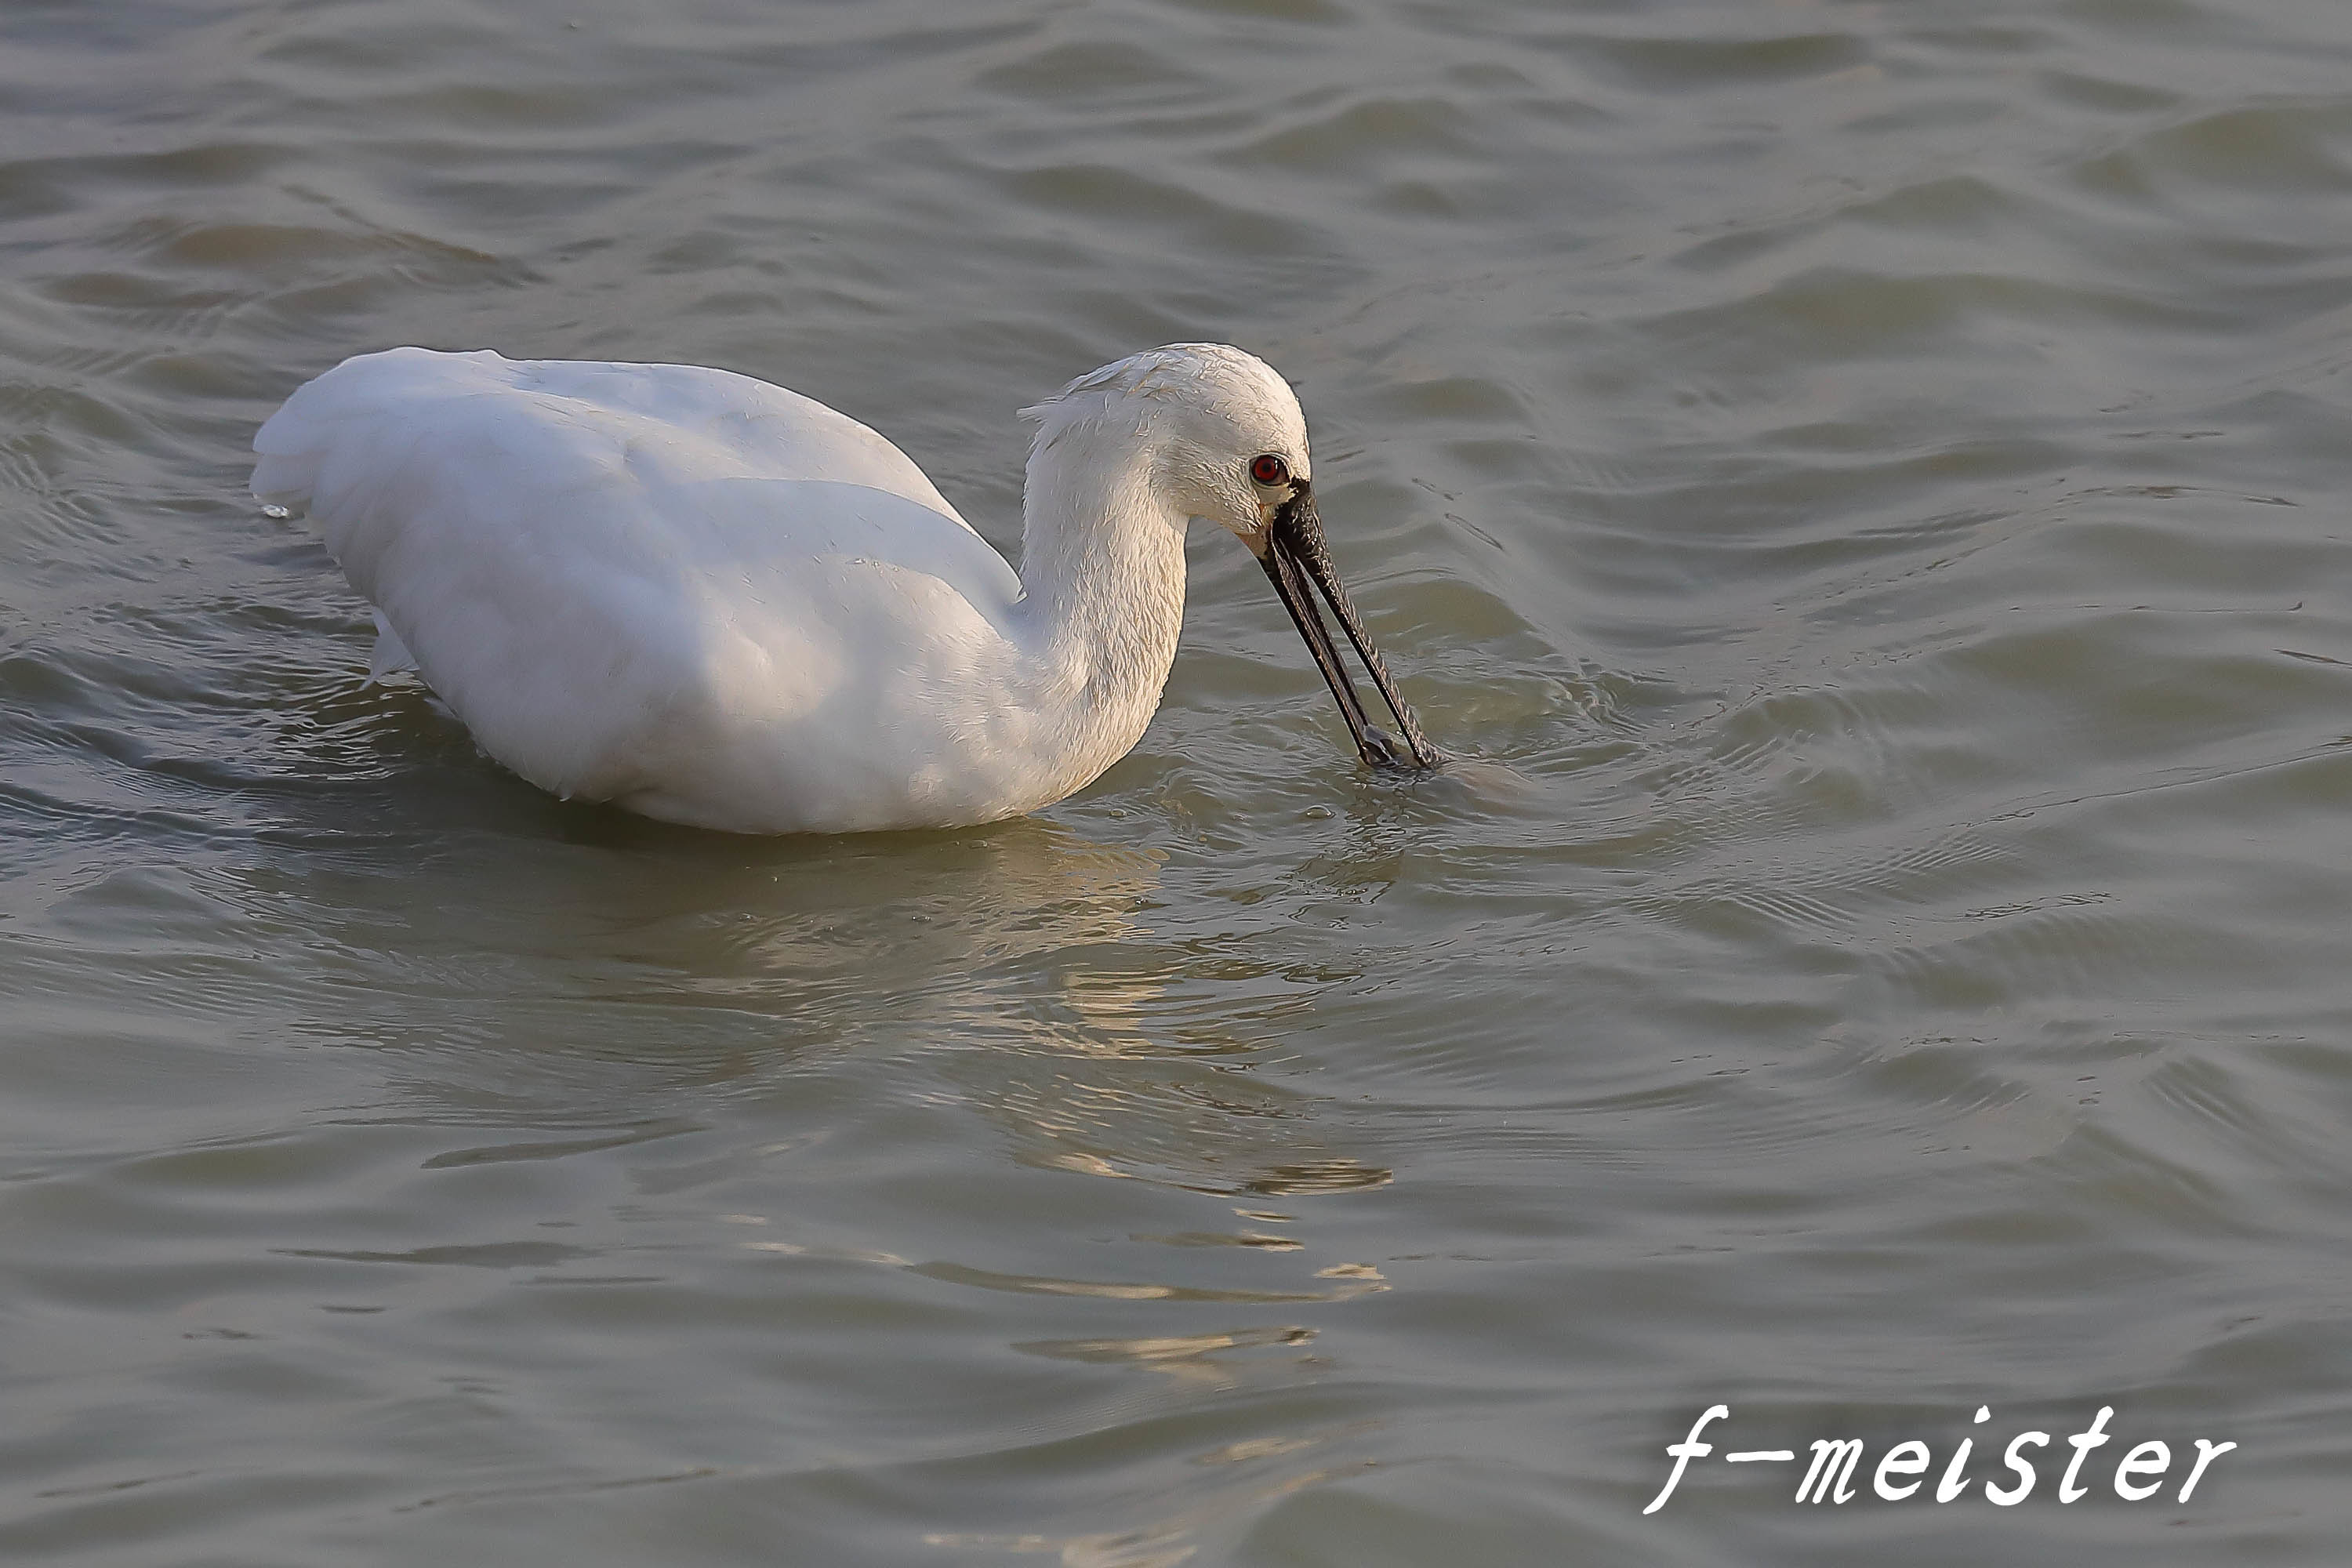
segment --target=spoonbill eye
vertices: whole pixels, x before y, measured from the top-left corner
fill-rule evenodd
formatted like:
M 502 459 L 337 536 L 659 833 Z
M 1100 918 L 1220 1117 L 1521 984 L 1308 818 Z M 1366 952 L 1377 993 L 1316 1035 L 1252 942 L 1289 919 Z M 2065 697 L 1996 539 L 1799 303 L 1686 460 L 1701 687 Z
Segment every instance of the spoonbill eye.
M 1250 467 L 1251 477 L 1257 484 L 1271 487 L 1287 483 L 1290 476 L 1287 465 L 1284 458 L 1276 454 L 1265 454 L 1255 458 Z

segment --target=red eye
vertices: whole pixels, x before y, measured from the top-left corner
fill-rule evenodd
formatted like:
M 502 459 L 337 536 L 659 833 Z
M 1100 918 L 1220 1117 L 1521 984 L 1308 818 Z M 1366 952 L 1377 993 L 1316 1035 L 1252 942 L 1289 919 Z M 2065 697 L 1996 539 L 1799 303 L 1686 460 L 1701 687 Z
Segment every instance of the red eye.
M 1250 472 L 1252 479 L 1260 485 L 1271 487 L 1286 484 L 1289 479 L 1289 469 L 1284 458 L 1273 453 L 1258 456 L 1251 464 Z

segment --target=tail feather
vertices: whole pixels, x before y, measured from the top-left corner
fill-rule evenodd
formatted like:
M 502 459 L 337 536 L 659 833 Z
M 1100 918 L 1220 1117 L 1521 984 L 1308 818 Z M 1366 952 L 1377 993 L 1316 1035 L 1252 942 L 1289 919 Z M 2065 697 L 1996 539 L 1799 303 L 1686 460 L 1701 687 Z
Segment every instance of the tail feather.
M 258 458 L 251 480 L 252 493 L 266 504 L 308 508 L 317 493 L 324 464 L 341 435 L 353 419 L 381 420 L 386 409 L 410 395 L 448 395 L 452 360 L 475 360 L 486 385 L 497 382 L 495 368 L 512 368 L 489 351 L 448 355 L 409 346 L 352 357 L 298 389 L 256 434 L 252 446 Z

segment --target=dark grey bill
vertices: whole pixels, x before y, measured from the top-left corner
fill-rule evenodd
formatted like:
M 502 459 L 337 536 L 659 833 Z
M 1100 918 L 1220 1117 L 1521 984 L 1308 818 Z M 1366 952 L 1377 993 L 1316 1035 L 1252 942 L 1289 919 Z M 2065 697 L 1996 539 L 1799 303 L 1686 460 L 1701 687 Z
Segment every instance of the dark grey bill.
M 1446 759 L 1423 735 L 1349 599 L 1328 551 L 1310 489 L 1302 482 L 1276 512 L 1260 561 L 1328 685 L 1363 760 L 1371 766 L 1399 771 L 1423 771 L 1438 767 Z M 1370 721 L 1307 584 L 1310 580 L 1330 606 L 1404 736 L 1403 743 Z

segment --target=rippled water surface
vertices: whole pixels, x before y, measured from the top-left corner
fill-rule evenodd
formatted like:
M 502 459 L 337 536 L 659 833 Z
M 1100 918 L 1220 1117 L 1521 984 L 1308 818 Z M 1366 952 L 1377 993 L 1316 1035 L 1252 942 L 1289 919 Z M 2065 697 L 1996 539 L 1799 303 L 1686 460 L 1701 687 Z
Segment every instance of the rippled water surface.
M 2334 1564 L 2352 1530 L 2352 952 L 2351 10 L 2336 0 L 21 0 L 0 17 L 0 1555 L 17 1564 Z M 719 364 L 800 387 L 889 433 L 995 541 L 1017 540 L 1023 403 L 1138 346 L 1207 337 L 1261 352 L 1300 387 L 1337 553 L 1434 736 L 1491 766 L 1413 788 L 1365 776 L 1255 564 L 1229 538 L 1197 539 L 1183 653 L 1139 749 L 1073 802 L 987 832 L 767 842 L 670 829 L 545 797 L 488 763 L 415 684 L 369 685 L 367 617 L 314 539 L 243 494 L 251 429 L 295 384 L 352 352 L 394 343 Z M 1864 1439 L 1852 1501 L 1790 1500 L 1813 1441 Z M 2033 1495 L 1995 1507 L 2000 1449 L 2029 1428 L 2054 1434 Z M 2105 1405 L 2116 1412 L 2078 1502 L 2057 1500 L 2066 1444 Z M 1907 1501 L 1873 1493 L 1879 1455 L 1916 1437 L 1936 1467 Z M 2155 1437 L 2174 1460 L 2157 1497 L 2119 1499 L 2116 1459 Z M 1674 1443 L 1715 1403 L 1730 1410 L 1655 1513 Z M 2239 1444 L 2176 1499 L 2193 1438 Z M 1933 1489 L 1964 1436 L 1963 1498 Z

